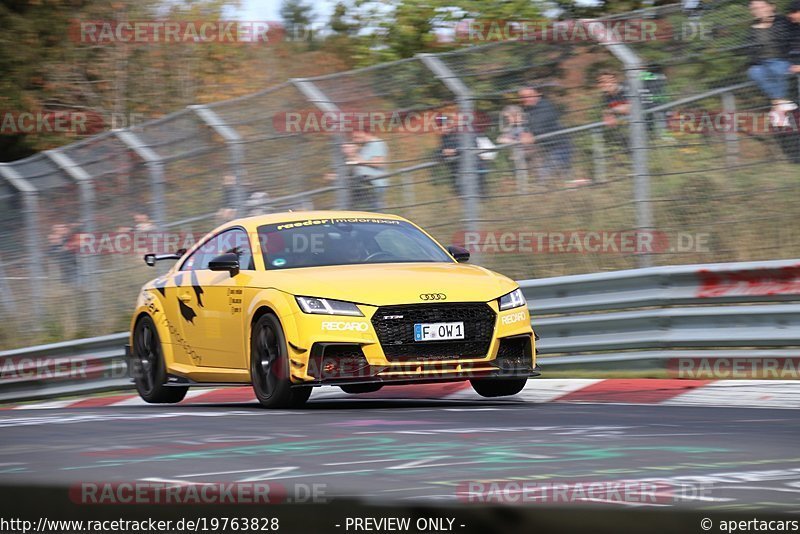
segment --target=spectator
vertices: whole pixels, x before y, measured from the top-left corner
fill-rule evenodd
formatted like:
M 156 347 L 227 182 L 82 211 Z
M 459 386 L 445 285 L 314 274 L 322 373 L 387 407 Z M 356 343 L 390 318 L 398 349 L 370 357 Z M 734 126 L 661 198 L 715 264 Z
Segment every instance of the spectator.
M 390 179 L 383 177 L 386 171 L 386 164 L 388 156 L 388 147 L 384 141 L 369 131 L 360 129 L 353 132 L 353 141 L 359 148 L 352 159 L 348 159 L 347 164 L 353 166 L 353 181 L 360 184 L 357 187 L 364 187 L 369 192 L 367 209 L 379 211 L 385 209 L 385 191 Z
M 800 76 L 800 0 L 793 0 L 789 5 L 787 13 L 787 18 L 789 22 L 789 35 L 788 58 L 791 64 L 790 69 L 790 73 Z
M 629 100 L 627 87 L 619 81 L 616 73 L 609 71 L 601 71 L 597 77 L 597 84 L 603 95 L 604 104 L 603 117 L 603 121 L 605 125 L 612 128 L 618 126 L 621 122 L 626 121 L 631 111 L 631 106 Z
M 539 136 L 552 133 L 563 129 L 560 120 L 560 112 L 548 99 L 541 94 L 537 87 L 529 85 L 519 89 L 518 93 L 526 119 L 526 132 L 522 134 L 521 141 L 530 146 L 528 153 L 528 160 L 536 163 L 527 167 L 535 167 L 541 172 L 540 179 L 549 180 L 555 175 L 564 180 L 571 179 L 572 152 L 573 148 L 570 138 L 565 135 L 559 135 L 540 140 Z
M 459 196 L 463 196 L 465 193 L 461 179 L 461 133 L 466 132 L 470 126 L 460 123 L 458 118 L 451 114 L 443 114 L 436 117 L 436 123 L 442 133 L 440 141 L 439 155 L 448 168 L 450 181 L 455 192 Z M 478 193 L 483 196 L 486 191 L 486 177 L 488 173 L 488 162 L 496 158 L 496 152 L 489 150 L 495 147 L 489 139 L 482 135 L 478 135 L 474 130 L 469 133 L 474 133 L 472 147 L 479 150 L 475 159 L 475 170 L 477 174 L 478 186 Z M 474 124 L 475 129 L 481 129 L 484 125 Z
M 49 250 L 49 257 L 54 261 L 57 271 L 56 277 L 65 280 L 74 281 L 77 275 L 78 268 L 77 249 L 77 236 L 75 232 L 76 225 L 58 223 L 52 225 L 47 238 Z
M 797 82 L 797 77 L 800 73 L 800 0 L 793 0 L 789 5 L 787 11 L 787 25 L 789 29 L 787 49 L 787 58 L 790 64 L 789 70 L 790 76 L 789 80 L 791 85 L 790 94 L 796 102 L 800 99 L 798 92 L 798 84 L 793 82 Z M 797 130 L 800 118 L 795 110 L 793 117 L 786 116 L 781 128 L 776 131 L 778 143 L 790 162 L 796 164 L 800 164 L 800 137 Z
M 448 170 L 448 175 L 451 185 L 459 196 L 461 193 L 459 179 L 460 163 L 459 156 L 459 138 L 454 117 L 448 114 L 443 114 L 436 117 L 436 124 L 441 133 L 438 154 Z
M 503 108 L 501 112 L 500 127 L 500 135 L 497 140 L 499 144 L 520 143 L 523 136 L 527 133 L 526 129 L 525 116 L 523 109 L 519 106 L 515 105 L 510 105 Z M 511 147 L 511 160 L 514 166 L 514 172 L 517 185 L 517 189 L 519 193 L 524 193 L 528 192 L 528 170 L 524 147 L 519 144 Z
M 786 112 L 796 109 L 797 105 L 788 99 L 789 89 L 789 78 L 791 63 L 787 60 L 791 28 L 787 19 L 777 14 L 774 4 L 767 0 L 750 0 L 749 5 L 751 13 L 755 20 L 751 27 L 748 39 L 750 61 L 751 65 L 748 70 L 748 75 L 770 99 L 772 104 L 771 119 L 773 125 L 782 125 L 786 120 Z

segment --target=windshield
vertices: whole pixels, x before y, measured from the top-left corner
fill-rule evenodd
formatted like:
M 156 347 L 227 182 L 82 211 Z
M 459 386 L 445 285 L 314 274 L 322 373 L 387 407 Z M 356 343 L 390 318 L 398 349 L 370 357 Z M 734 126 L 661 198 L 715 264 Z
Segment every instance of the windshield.
M 374 218 L 339 218 L 335 219 L 310 219 L 259 226 L 258 232 L 266 268 L 271 270 L 304 267 L 374 263 L 442 262 L 453 262 L 452 258 L 428 236 L 412 225 L 404 221 Z

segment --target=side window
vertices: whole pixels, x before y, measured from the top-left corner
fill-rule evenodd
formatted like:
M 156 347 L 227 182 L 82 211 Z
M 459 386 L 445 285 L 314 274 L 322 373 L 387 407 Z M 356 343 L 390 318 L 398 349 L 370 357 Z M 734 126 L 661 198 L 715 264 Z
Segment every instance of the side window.
M 222 254 L 234 252 L 239 255 L 240 268 L 243 270 L 254 270 L 254 263 L 252 251 L 246 231 L 239 228 L 224 231 L 203 244 L 185 261 L 181 268 L 182 271 L 203 270 L 207 270 L 210 261 Z
M 241 270 L 254 270 L 254 263 L 252 250 L 247 233 L 239 227 L 222 233 L 217 236 L 217 255 L 227 253 L 237 253 L 239 256 L 239 262 Z M 212 256 L 209 261 L 214 258 Z

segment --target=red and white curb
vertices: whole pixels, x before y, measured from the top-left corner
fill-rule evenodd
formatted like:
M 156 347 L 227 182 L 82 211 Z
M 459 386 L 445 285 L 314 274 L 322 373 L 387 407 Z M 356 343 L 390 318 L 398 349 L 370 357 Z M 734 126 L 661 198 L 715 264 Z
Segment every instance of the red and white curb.
M 717 380 L 639 379 L 530 379 L 524 390 L 515 396 L 496 399 L 502 401 L 523 401 L 533 403 L 589 403 L 652 404 L 676 406 L 714 406 L 800 409 L 800 381 L 766 380 Z M 334 387 L 319 388 L 314 390 L 310 400 L 407 399 L 440 399 L 458 401 L 486 400 L 473 391 L 468 382 L 399 386 L 388 386 L 377 392 L 360 395 L 349 395 Z M 141 406 L 146 405 L 136 394 L 126 393 L 80 399 L 57 400 L 0 407 L 0 409 L 28 410 L 39 409 L 65 409 Z M 257 402 L 250 386 L 224 388 L 192 388 L 180 405 L 225 405 Z

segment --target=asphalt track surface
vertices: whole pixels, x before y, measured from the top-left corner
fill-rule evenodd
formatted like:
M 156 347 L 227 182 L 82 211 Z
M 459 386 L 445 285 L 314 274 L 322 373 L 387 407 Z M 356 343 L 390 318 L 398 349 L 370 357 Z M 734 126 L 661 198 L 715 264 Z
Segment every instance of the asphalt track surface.
M 541 484 L 660 479 L 673 489 L 650 503 L 610 503 L 616 506 L 677 507 L 723 511 L 764 510 L 792 513 L 800 512 L 800 427 L 796 411 L 758 408 L 596 404 L 540 404 L 518 400 L 453 400 L 358 397 L 343 394 L 312 399 L 304 409 L 268 411 L 255 404 L 180 405 L 0 411 L 0 483 L 7 485 L 54 484 L 73 485 L 89 481 L 177 481 L 181 482 L 266 481 L 284 486 L 290 499 L 306 494 L 313 483 L 323 498 L 354 497 L 380 502 L 459 504 L 469 501 L 467 481 L 514 481 Z M 499 498 L 509 502 L 525 497 L 513 492 L 504 494 L 477 493 L 471 499 Z

